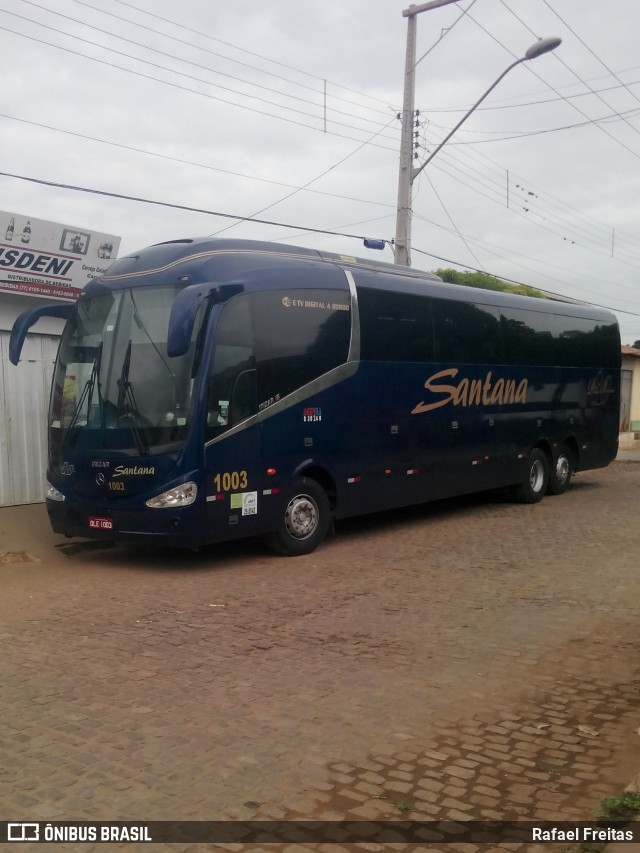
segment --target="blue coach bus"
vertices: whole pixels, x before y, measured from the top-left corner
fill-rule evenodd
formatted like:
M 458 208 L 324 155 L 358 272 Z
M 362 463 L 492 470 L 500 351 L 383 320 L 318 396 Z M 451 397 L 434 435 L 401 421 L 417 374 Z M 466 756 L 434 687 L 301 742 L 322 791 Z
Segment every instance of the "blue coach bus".
M 621 337 L 613 314 L 585 305 L 444 284 L 437 276 L 411 269 L 301 248 L 242 240 L 202 239 L 163 243 L 116 261 L 102 277 L 89 283 L 76 303 L 43 306 L 24 313 L 13 326 L 10 359 L 16 365 L 27 330 L 43 315 L 66 317 L 50 399 L 47 509 L 54 531 L 68 535 L 193 548 L 242 536 L 264 535 L 275 550 L 286 555 L 308 554 L 324 540 L 332 520 L 500 487 L 511 487 L 517 500 L 533 503 L 566 489 L 573 472 L 605 466 L 617 455 Z

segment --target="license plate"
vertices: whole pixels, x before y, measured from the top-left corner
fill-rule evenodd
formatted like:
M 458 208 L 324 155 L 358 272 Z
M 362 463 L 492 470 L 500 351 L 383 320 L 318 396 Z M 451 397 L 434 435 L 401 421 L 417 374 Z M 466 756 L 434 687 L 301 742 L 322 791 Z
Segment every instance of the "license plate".
M 113 529 L 113 521 L 109 518 L 97 517 L 89 516 L 89 527 L 97 529 L 109 530 Z

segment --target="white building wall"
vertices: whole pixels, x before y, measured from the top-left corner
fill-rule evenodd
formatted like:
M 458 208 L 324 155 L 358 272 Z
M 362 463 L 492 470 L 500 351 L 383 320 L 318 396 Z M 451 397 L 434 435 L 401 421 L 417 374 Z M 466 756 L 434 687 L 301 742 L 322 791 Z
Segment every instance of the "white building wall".
M 48 401 L 58 341 L 58 337 L 31 335 L 26 338 L 19 367 L 11 365 L 8 358 L 9 342 L 9 332 L 0 331 L 0 506 L 39 502 L 44 500 L 45 494 L 44 484 L 47 464 L 47 447 L 46 428 Z
M 16 367 L 9 362 L 9 345 L 10 331 L 16 317 L 23 311 L 52 301 L 18 295 L 0 293 L 0 506 L 39 502 L 44 500 L 44 485 L 47 464 L 46 421 L 53 368 L 63 321 L 55 318 L 43 318 L 33 327 L 39 334 L 28 334 L 24 344 L 20 364 Z

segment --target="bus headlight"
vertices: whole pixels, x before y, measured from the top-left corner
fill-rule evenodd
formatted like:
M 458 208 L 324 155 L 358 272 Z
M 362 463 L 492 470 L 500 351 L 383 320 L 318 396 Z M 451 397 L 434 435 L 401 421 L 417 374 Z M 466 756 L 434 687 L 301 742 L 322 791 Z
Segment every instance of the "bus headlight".
M 195 502 L 197 494 L 197 485 L 193 482 L 187 482 L 146 501 L 146 506 L 153 508 L 172 508 L 188 506 Z
M 61 502 L 65 500 L 65 496 L 60 492 L 47 480 L 46 483 L 46 498 L 52 500 Z

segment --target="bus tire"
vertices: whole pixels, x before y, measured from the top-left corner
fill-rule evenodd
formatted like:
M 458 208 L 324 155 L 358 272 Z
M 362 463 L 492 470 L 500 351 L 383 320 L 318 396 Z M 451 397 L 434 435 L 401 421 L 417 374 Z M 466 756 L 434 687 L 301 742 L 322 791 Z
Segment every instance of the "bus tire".
M 293 483 L 288 493 L 289 497 L 282 511 L 282 519 L 278 529 L 268 534 L 265 539 L 269 547 L 277 553 L 284 556 L 299 556 L 312 553 L 325 538 L 330 527 L 331 515 L 329 500 L 326 493 L 317 482 L 309 478 L 301 478 Z
M 515 498 L 520 502 L 530 504 L 538 503 L 543 497 L 547 490 L 549 479 L 549 464 L 546 454 L 538 448 L 534 448 L 529 455 L 526 466 L 526 474 L 524 479 L 515 489 Z
M 573 454 L 566 444 L 562 444 L 560 448 L 555 463 L 551 467 L 549 473 L 549 480 L 547 493 L 551 495 L 559 495 L 564 493 L 567 489 L 574 469 Z

